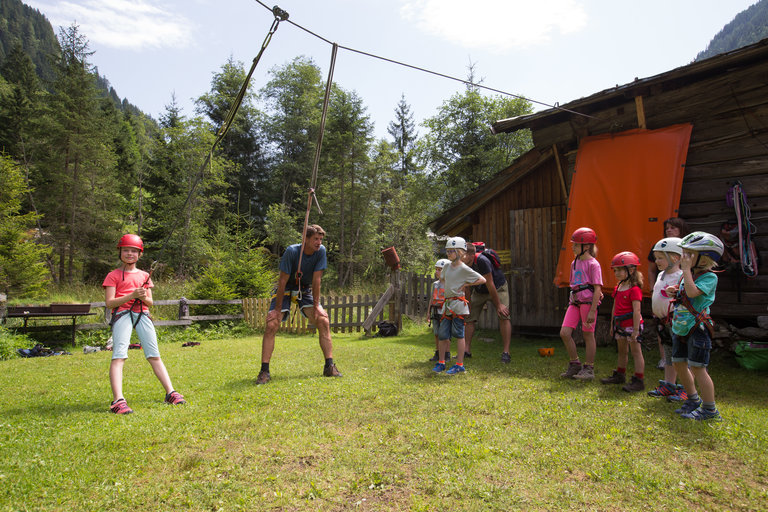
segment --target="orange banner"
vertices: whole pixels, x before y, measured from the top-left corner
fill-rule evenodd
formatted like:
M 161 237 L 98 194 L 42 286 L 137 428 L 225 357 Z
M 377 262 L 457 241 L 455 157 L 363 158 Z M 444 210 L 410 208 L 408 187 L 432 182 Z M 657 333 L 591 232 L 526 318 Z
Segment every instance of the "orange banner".
M 570 236 L 578 227 L 591 227 L 597 234 L 598 260 L 601 266 L 606 294 L 612 292 L 617 282 L 610 267 L 612 256 L 623 251 L 631 251 L 638 255 L 645 278 L 644 293 L 649 295 L 653 284 L 648 282 L 648 255 L 654 244 L 664 236 L 663 223 L 665 219 L 677 216 L 681 193 L 685 162 L 692 129 L 692 124 L 680 124 L 656 130 L 637 129 L 615 134 L 583 138 L 578 150 L 569 199 L 565 233 L 559 256 L 554 283 L 560 287 L 569 286 L 570 266 L 574 258 Z

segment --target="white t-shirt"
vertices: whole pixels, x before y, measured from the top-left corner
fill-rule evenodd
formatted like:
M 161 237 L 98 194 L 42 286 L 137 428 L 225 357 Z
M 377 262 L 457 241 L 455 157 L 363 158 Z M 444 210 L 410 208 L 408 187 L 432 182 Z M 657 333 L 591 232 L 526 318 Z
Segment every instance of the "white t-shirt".
M 444 279 L 445 285 L 445 295 L 446 299 L 442 313 L 447 309 L 457 315 L 465 315 L 469 314 L 469 308 L 468 304 L 461 300 L 450 300 L 449 297 L 463 297 L 464 295 L 462 288 L 465 284 L 471 283 L 476 281 L 483 276 L 472 269 L 462 262 L 456 267 L 451 264 L 444 267 L 441 274 Z
M 677 285 L 682 277 L 682 270 L 678 268 L 677 270 L 671 273 L 666 271 L 660 273 L 658 276 L 652 292 L 652 309 L 654 317 L 662 319 L 667 317 L 668 313 L 671 312 L 669 305 L 673 298 L 672 296 L 667 296 L 666 291 L 666 287 Z

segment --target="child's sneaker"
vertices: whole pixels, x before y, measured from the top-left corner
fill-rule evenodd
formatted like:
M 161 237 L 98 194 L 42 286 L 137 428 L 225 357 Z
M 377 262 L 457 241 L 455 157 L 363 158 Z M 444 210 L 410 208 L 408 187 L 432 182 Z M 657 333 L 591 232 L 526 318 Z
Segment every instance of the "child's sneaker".
M 677 390 L 675 386 L 664 381 L 660 379 L 658 387 L 648 392 L 648 396 L 653 397 L 668 397 L 676 394 Z
M 581 363 L 569 363 L 567 370 L 559 375 L 563 378 L 571 379 L 581 371 L 582 367 Z
M 439 361 L 439 351 L 437 350 L 435 350 L 434 355 L 427 361 L 431 362 L 435 362 Z
M 444 371 L 446 367 L 447 366 L 443 363 L 438 363 L 433 367 L 432 371 L 436 373 L 440 373 Z
M 128 406 L 126 401 L 123 397 L 111 403 L 110 412 L 117 414 L 128 414 L 133 413 L 132 409 Z
M 446 352 L 445 355 L 445 359 L 446 361 L 450 361 L 451 360 L 451 356 L 450 352 Z M 438 360 L 439 362 L 439 359 Z
M 581 369 L 577 374 L 573 376 L 574 379 L 584 381 L 593 380 L 595 377 L 594 370 L 593 366 L 584 365 Z
M 699 421 L 712 420 L 719 421 L 723 419 L 717 409 L 712 410 L 706 409 L 700 406 L 689 413 L 685 413 L 681 414 L 681 418 L 692 419 Z
M 455 365 L 454 365 L 448 370 L 446 372 L 447 375 L 455 375 L 457 374 L 466 372 L 465 366 L 461 366 L 457 364 Z
M 626 381 L 626 373 L 621 373 L 616 370 L 614 370 L 611 376 L 601 379 L 601 384 L 624 384 Z
M 501 355 L 501 362 L 505 364 L 507 364 L 511 363 L 511 355 L 507 352 L 503 352 Z
M 184 399 L 183 395 L 182 395 L 176 391 L 172 391 L 166 395 L 164 401 L 169 404 L 174 405 L 182 405 L 188 403 Z
M 256 382 L 257 385 L 262 385 L 266 384 L 271 380 L 271 376 L 269 371 L 265 371 L 263 370 L 261 371 L 260 371 L 257 377 Z
M 623 390 L 629 392 L 637 392 L 645 390 L 644 379 L 638 377 L 633 375 L 630 382 L 622 387 Z
M 681 407 L 675 410 L 675 414 L 676 413 L 681 415 L 690 413 L 700 407 L 703 401 L 699 398 L 693 399 L 688 398 L 683 403 Z
M 687 393 L 681 384 L 676 385 L 676 391 L 674 395 L 667 396 L 667 401 L 674 402 L 684 402 L 688 397 Z

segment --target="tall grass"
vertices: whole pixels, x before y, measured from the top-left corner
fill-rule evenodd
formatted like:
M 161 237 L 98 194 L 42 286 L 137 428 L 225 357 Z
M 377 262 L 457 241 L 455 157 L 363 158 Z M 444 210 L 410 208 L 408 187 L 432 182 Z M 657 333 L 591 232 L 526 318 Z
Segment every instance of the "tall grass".
M 344 378 L 321 378 L 322 358 L 315 336 L 279 335 L 271 367 L 273 379 L 267 386 L 254 386 L 260 358 L 260 337 L 206 339 L 199 347 L 183 348 L 178 342 L 160 346 L 176 388 L 188 398 L 188 406 L 164 406 L 162 389 L 138 351 L 130 351 L 125 371 L 125 395 L 136 414 L 120 418 L 107 412 L 110 395 L 107 377 L 108 352 L 0 362 L 0 510 L 499 510 L 764 510 L 768 497 L 768 435 L 765 428 L 768 375 L 741 370 L 726 353 L 714 353 L 712 368 L 723 423 L 700 423 L 679 419 L 668 402 L 622 391 L 616 386 L 560 380 L 567 358 L 557 344 L 554 358 L 540 358 L 535 350 L 543 341 L 513 339 L 511 365 L 499 363 L 500 343 L 476 340 L 466 374 L 450 378 L 430 372 L 433 337 L 424 326 L 413 326 L 397 337 L 365 339 L 355 334 L 334 335 L 334 356 Z M 615 351 L 601 348 L 596 359 L 599 376 L 608 375 L 615 362 Z M 648 384 L 661 374 L 649 369 Z

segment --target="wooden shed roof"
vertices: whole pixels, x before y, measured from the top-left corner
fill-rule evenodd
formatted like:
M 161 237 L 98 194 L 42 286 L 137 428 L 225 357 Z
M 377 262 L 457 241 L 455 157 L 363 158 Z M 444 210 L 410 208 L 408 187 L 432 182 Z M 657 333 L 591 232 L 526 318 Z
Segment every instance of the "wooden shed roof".
M 525 128 L 533 130 L 556 123 L 575 115 L 567 110 L 589 115 L 623 104 L 636 97 L 662 93 L 667 91 L 674 90 L 710 77 L 717 76 L 727 72 L 730 68 L 746 66 L 753 62 L 764 61 L 768 56 L 768 37 L 755 44 L 731 51 L 648 78 L 638 79 L 630 83 L 601 91 L 590 96 L 573 101 L 561 106 L 531 114 L 497 121 L 490 127 L 493 134 L 512 132 Z

